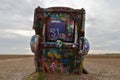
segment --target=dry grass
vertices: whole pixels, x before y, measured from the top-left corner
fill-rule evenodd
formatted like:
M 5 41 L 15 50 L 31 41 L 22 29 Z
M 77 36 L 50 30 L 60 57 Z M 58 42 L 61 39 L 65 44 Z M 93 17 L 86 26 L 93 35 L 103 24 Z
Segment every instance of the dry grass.
M 120 58 L 120 54 L 96 54 L 92 55 L 94 54 L 90 54 L 85 56 L 87 58 Z
M 33 57 L 33 55 L 0 55 L 0 60 L 11 59 L 20 58 Z
M 34 59 L 32 55 L 1 55 L 0 58 L 0 80 L 43 80 L 41 79 L 46 80 L 119 80 L 120 78 L 120 55 L 89 55 L 85 56 L 85 60 L 84 65 L 89 72 L 91 74 L 85 75 L 86 74 L 78 75 L 69 74 L 59 73 L 46 74 L 44 73 L 35 73 Z M 9 61 L 10 60 L 4 60 L 7 59 L 13 59 Z M 22 58 L 20 59 L 15 59 L 17 58 Z M 40 77 L 37 77 L 38 76 Z M 22 79 L 23 78 L 25 79 Z
M 90 55 L 86 55 L 85 58 L 120 58 L 120 54 L 97 54 L 99 55 L 93 54 L 95 55 L 92 54 L 88 54 Z M 0 60 L 10 59 L 21 58 L 34 57 L 34 55 L 0 55 Z

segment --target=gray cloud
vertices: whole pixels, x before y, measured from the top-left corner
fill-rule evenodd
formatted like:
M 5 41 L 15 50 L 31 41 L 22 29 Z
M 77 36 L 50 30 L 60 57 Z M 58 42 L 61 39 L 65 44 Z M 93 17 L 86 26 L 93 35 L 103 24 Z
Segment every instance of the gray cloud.
M 120 47 L 119 49 L 120 43 L 119 45 L 120 41 L 120 36 L 119 38 L 120 31 L 119 27 L 120 27 L 119 19 L 120 17 L 118 13 L 120 12 L 119 7 L 119 1 L 117 0 L 113 1 L 113 0 L 106 1 L 102 0 L 96 0 L 96 1 L 92 3 L 92 5 L 91 10 L 88 10 L 86 24 L 86 38 L 87 36 L 91 44 L 91 49 L 93 50 L 97 49 L 95 50 L 112 50 L 118 52 L 120 52 Z
M 34 9 L 33 4 L 34 3 L 28 2 L 25 0 L 16 0 L 18 1 L 10 0 L 2 0 L 0 4 L 0 19 L 1 17 L 0 22 L 0 52 L 1 54 L 6 53 L 14 54 L 16 53 L 23 54 L 27 53 L 31 53 L 30 48 L 29 50 L 30 37 L 35 33 L 32 30 L 32 23 L 34 22 L 32 22 L 34 11 L 33 13 Z
M 89 1 L 81 0 L 75 0 L 77 1 L 71 0 L 29 0 L 1 0 L 0 7 L 0 53 L 31 53 L 29 46 L 29 42 L 31 37 L 34 33 L 33 29 L 32 31 L 33 17 L 35 7 L 39 6 L 44 7 L 59 6 L 63 6 L 75 8 L 75 9 L 84 7 L 86 11 L 86 36 L 90 42 L 91 48 L 91 50 L 110 50 L 120 52 L 120 47 L 119 49 L 120 43 L 120 36 L 119 38 L 120 32 L 120 28 L 119 30 L 120 25 L 119 18 L 120 18 L 119 13 L 120 12 L 119 5 L 120 1 L 118 0 L 112 1 L 114 0 L 105 1 L 107 0 L 96 0 L 92 1 L 88 0 Z

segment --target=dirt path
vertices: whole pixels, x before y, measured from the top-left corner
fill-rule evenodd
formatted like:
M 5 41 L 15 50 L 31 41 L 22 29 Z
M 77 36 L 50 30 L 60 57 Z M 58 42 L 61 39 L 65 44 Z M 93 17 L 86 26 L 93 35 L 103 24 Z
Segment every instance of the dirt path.
M 83 74 L 82 76 L 76 75 L 72 76 L 70 75 L 69 77 L 63 78 L 61 79 L 64 80 L 78 80 L 76 79 L 80 80 L 78 79 L 83 80 L 119 80 L 120 78 L 120 58 L 86 58 L 85 61 L 85 66 L 89 72 L 90 74 L 87 75 Z M 0 80 L 22 80 L 23 77 L 28 75 L 32 73 L 33 71 L 34 73 L 34 66 L 33 57 L 31 57 L 29 58 L 14 59 L 12 60 L 0 60 Z M 56 78 L 55 80 L 57 80 Z
M 120 80 L 120 58 L 87 58 L 85 62 L 85 65 L 90 73 L 89 77 L 90 76 L 93 76 L 94 77 L 98 80 Z
M 22 58 L 14 59 L 0 60 L 0 80 L 22 80 L 23 77 L 33 72 L 34 70 L 33 57 L 29 57 L 31 58 Z

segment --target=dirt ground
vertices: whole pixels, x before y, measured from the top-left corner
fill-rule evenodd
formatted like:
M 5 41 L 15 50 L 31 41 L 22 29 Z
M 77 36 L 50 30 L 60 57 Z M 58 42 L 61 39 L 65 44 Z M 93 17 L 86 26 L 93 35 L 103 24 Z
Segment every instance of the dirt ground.
M 120 57 L 115 57 L 110 55 L 106 56 L 102 56 L 104 55 L 100 56 L 87 56 L 85 59 L 84 65 L 89 72 L 89 74 L 85 75 L 87 74 L 77 75 L 69 75 L 65 74 L 63 77 L 63 74 L 59 74 L 54 73 L 52 77 L 52 79 L 48 79 L 51 80 L 120 80 Z M 33 57 L 26 57 L 22 58 L 14 58 L 4 59 L 0 60 L 0 80 L 23 80 L 24 77 L 28 76 L 32 73 L 34 72 L 34 64 Z M 61 78 L 58 79 L 57 77 L 58 76 L 60 76 L 61 75 Z M 51 75 L 47 75 L 47 77 L 51 77 Z M 53 78 L 57 78 L 57 79 L 55 79 Z

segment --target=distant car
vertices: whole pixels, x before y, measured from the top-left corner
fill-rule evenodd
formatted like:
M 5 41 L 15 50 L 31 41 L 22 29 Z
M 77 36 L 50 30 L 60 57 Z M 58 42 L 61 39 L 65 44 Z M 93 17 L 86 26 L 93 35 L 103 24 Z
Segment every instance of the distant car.
M 38 7 L 35 9 L 34 16 L 34 21 L 33 28 L 35 31 L 35 35 L 32 36 L 31 43 L 30 42 L 32 52 L 35 53 L 35 59 L 36 71 L 53 72 L 51 71 L 59 70 L 59 69 L 64 72 L 68 72 L 71 73 L 76 71 L 80 72 L 82 68 L 81 63 L 82 65 L 81 58 L 81 57 L 87 54 L 88 54 L 89 48 L 89 43 L 88 41 L 85 37 L 85 25 L 84 27 L 85 21 L 85 11 L 82 7 L 82 9 L 74 9 L 66 7 L 56 7 L 44 8 Z

